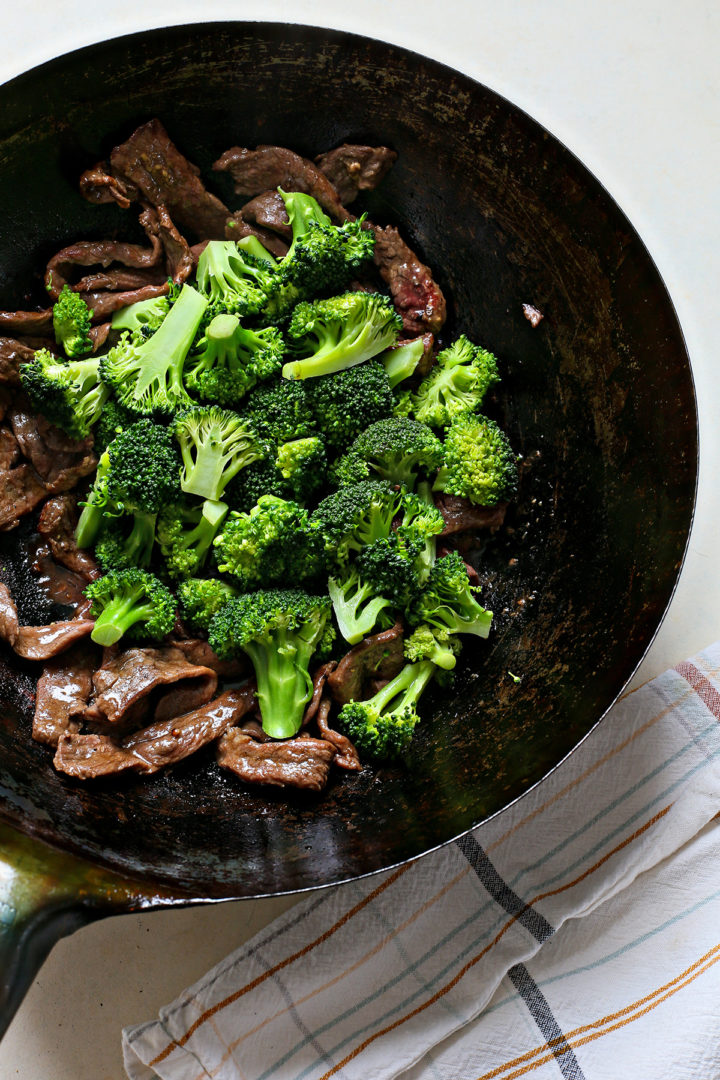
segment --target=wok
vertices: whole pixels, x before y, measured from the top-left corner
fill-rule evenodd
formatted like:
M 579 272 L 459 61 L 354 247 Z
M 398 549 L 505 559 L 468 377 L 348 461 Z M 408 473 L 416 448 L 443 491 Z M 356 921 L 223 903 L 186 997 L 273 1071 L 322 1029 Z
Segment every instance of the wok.
M 345 140 L 388 144 L 400 152 L 396 168 L 364 204 L 374 221 L 396 224 L 435 270 L 449 300 L 448 335 L 463 331 L 499 355 L 505 375 L 493 409 L 523 459 L 520 495 L 504 529 L 480 558 L 485 603 L 497 613 L 491 641 L 466 645 L 454 688 L 433 690 L 423 701 L 423 722 L 407 767 L 383 767 L 338 777 L 320 798 L 249 791 L 220 772 L 209 755 L 147 782 L 127 780 L 81 785 L 53 772 L 48 751 L 29 738 L 36 670 L 6 655 L 0 678 L 0 814 L 4 862 L 0 876 L 0 950 L 4 1026 L 54 940 L 92 918 L 123 911 L 288 892 L 341 881 L 389 867 L 447 842 L 508 805 L 559 763 L 602 717 L 638 665 L 669 603 L 682 561 L 695 503 L 697 432 L 692 377 L 680 330 L 667 292 L 642 242 L 611 198 L 569 151 L 518 108 L 465 76 L 405 50 L 350 34 L 278 24 L 223 23 L 136 34 L 63 56 L 0 87 L 0 306 L 9 309 L 43 301 L 39 275 L 48 255 L 77 238 L 134 237 L 134 216 L 111 206 L 92 207 L 77 194 L 77 177 L 145 120 L 158 115 L 176 142 L 232 207 L 238 203 L 208 166 L 230 144 L 280 143 L 310 157 Z M 536 329 L 523 315 L 522 303 L 532 303 L 546 316 Z M 16 533 L 3 547 L 3 560 L 19 559 Z

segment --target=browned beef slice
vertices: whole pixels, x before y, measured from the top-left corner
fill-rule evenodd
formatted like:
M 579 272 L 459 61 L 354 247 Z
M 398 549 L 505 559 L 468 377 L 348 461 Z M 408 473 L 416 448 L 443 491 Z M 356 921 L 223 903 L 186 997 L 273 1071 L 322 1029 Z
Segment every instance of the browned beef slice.
M 288 241 L 292 241 L 292 231 L 284 201 L 277 190 L 271 190 L 257 196 L 242 207 L 240 211 L 243 220 L 256 224 L 279 234 Z
M 115 656 L 95 672 L 93 680 L 96 696 L 86 712 L 86 718 L 95 722 L 124 726 L 139 721 L 153 708 L 156 719 L 166 719 L 199 706 L 211 699 L 217 687 L 217 674 L 209 668 L 189 663 L 179 649 L 172 647 L 156 648 L 132 648 Z M 166 687 L 172 688 L 162 694 L 158 699 L 158 694 Z
M 315 717 L 319 709 L 323 693 L 328 676 L 333 672 L 337 665 L 335 661 L 330 661 L 317 669 L 313 677 L 313 691 L 312 696 L 303 716 L 302 727 L 306 727 Z
M 175 284 L 183 284 L 194 270 L 196 261 L 185 238 L 181 235 L 175 226 L 165 206 L 161 204 L 156 207 L 148 207 L 141 216 L 146 219 L 146 227 L 151 234 L 155 234 L 161 242 L 165 258 L 165 276 L 169 275 Z
M 355 200 L 360 190 L 371 190 L 377 187 L 395 162 L 398 153 L 386 147 L 373 147 L 358 145 L 344 144 L 314 159 L 317 165 L 333 186 L 342 204 L 346 206 Z
M 79 293 L 88 306 L 93 312 L 93 322 L 103 322 L 116 311 L 132 304 L 167 294 L 170 289 L 166 281 L 162 284 L 153 284 L 121 292 L 100 291 L 84 292 Z
M 53 336 L 52 308 L 39 312 L 32 312 L 22 311 L 10 312 L 0 311 L 0 334 L 40 337 Z
M 164 205 L 172 219 L 183 231 L 191 232 L 198 238 L 224 238 L 226 221 L 229 216 L 228 210 L 219 199 L 207 191 L 198 176 L 198 172 L 176 148 L 159 120 L 154 119 L 138 128 L 124 143 L 114 149 L 111 155 L 110 164 L 113 175 L 131 183 L 140 191 L 146 200 L 155 206 Z
M 189 663 L 210 668 L 217 673 L 220 678 L 227 679 L 240 679 L 248 676 L 252 669 L 248 659 L 241 657 L 226 661 L 220 659 L 211 648 L 207 640 L 196 638 L 183 638 L 172 641 L 172 645 L 183 653 Z
M 30 464 L 22 464 L 14 468 L 0 473 L 0 530 L 7 531 L 17 526 L 21 517 L 30 512 L 43 501 L 48 492 L 46 486 Z
M 3 337 L 0 340 L 0 382 L 12 385 L 20 385 L 20 366 L 24 363 L 30 362 L 34 356 L 34 350 L 22 343 L 11 338 Z
M 374 260 L 382 278 L 388 286 L 395 306 L 401 315 L 404 329 L 411 334 L 437 333 L 444 324 L 446 317 L 446 303 L 442 292 L 434 280 L 429 268 L 422 263 L 401 237 L 397 229 L 391 226 L 384 227 L 373 226 L 375 241 Z
M 508 504 L 504 502 L 488 507 L 477 506 L 468 499 L 443 493 L 436 493 L 434 497 L 435 505 L 442 515 L 446 525 L 440 535 L 445 536 L 468 530 L 487 529 L 494 532 L 503 524 Z
M 88 583 L 87 579 L 55 561 L 51 555 L 49 545 L 40 540 L 35 547 L 32 567 L 37 576 L 36 580 L 39 587 L 49 599 L 56 603 L 73 607 L 75 611 L 75 618 L 86 615 L 91 605 L 83 595 Z
M 73 439 L 43 418 L 31 412 L 25 403 L 19 402 L 10 412 L 10 421 L 16 438 L 24 455 L 30 462 L 44 484 L 47 493 L 58 493 L 67 491 L 74 486 L 78 479 L 95 471 L 97 459 L 92 450 L 92 436 L 80 441 Z
M 313 196 L 327 213 L 335 219 L 348 220 L 349 216 L 342 205 L 334 188 L 325 175 L 310 161 L 283 147 L 260 145 L 255 150 L 239 147 L 229 148 L 213 166 L 213 170 L 229 172 L 233 179 L 236 193 L 250 199 L 278 186 L 289 192 L 302 192 Z
M 226 225 L 225 238 L 236 242 L 246 236 L 252 235 L 256 237 L 266 250 L 279 259 L 283 258 L 290 246 L 280 235 L 266 228 L 245 221 L 241 211 L 236 211 L 228 220 Z
M 13 646 L 17 638 L 19 630 L 19 625 L 17 608 L 8 588 L 4 583 L 0 583 L 0 638 Z
M 56 747 L 61 735 L 66 732 L 76 732 L 80 729 L 82 716 L 92 689 L 92 673 L 97 661 L 96 650 L 83 643 L 77 645 L 61 657 L 46 664 L 37 684 L 36 703 L 32 733 L 34 740 Z
M 91 203 L 101 204 L 114 202 L 123 209 L 129 208 L 131 201 L 137 197 L 137 192 L 132 186 L 109 174 L 107 163 L 101 162 L 87 170 L 81 175 L 79 184 L 81 196 Z
M 362 767 L 357 750 L 352 742 L 344 735 L 331 728 L 328 721 L 331 704 L 329 699 L 325 698 L 321 701 L 317 716 L 317 723 L 322 739 L 334 746 L 336 750 L 336 755 L 333 761 L 335 765 L 348 771 L 360 771 Z
M 76 500 L 73 495 L 65 494 L 49 499 L 44 505 L 38 520 L 38 532 L 47 540 L 54 559 L 72 571 L 80 575 L 88 581 L 94 580 L 99 574 L 97 563 L 89 552 L 78 549 L 75 539 L 75 531 L 78 518 Z
M 90 339 L 92 343 L 92 353 L 94 354 L 100 351 L 106 342 L 111 329 L 110 321 L 97 325 L 91 327 L 89 333 Z
M 13 649 L 18 655 L 26 659 L 35 660 L 47 660 L 64 652 L 79 640 L 88 636 L 94 627 L 94 620 L 77 618 L 72 620 L 59 621 L 41 627 L 27 626 L 20 627 Z
M 236 773 L 245 782 L 285 787 L 294 787 L 314 791 L 322 791 L 327 781 L 330 765 L 335 755 L 335 747 L 326 741 L 308 738 L 297 738 L 280 741 L 259 742 L 240 730 L 232 728 L 223 735 L 218 745 L 218 764 Z
M 45 285 L 52 299 L 56 300 L 65 284 L 69 284 L 78 291 L 85 292 L 106 289 L 117 291 L 140 288 L 148 284 L 161 284 L 164 278 L 163 251 L 159 236 L 150 234 L 150 248 L 140 245 L 108 240 L 79 242 L 65 247 L 55 254 L 48 262 L 45 277 Z M 82 276 L 73 273 L 78 268 L 102 267 L 104 271 Z M 108 269 L 115 263 L 119 263 L 122 269 Z
M 20 450 L 16 439 L 12 431 L 5 425 L 0 428 L 0 472 L 5 472 L 15 465 L 20 455 Z
M 129 769 L 141 772 L 147 771 L 142 760 L 130 751 L 126 750 L 107 735 L 96 734 L 65 733 L 60 735 L 53 763 L 57 770 L 77 779 L 90 779 L 117 773 Z
M 345 704 L 352 700 L 364 700 L 366 682 L 374 678 L 392 678 L 399 673 L 404 664 L 403 646 L 403 629 L 401 623 L 396 623 L 392 628 L 364 639 L 356 645 L 343 657 L 327 680 L 327 685 L 334 700 L 341 704 Z

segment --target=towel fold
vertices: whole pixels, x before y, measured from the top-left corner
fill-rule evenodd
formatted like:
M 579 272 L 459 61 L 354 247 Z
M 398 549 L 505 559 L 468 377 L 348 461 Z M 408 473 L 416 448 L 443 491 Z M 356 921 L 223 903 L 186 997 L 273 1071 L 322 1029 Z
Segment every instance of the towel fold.
M 720 822 L 713 820 L 720 809 L 720 647 L 719 643 L 621 699 L 581 746 L 550 776 L 509 809 L 452 844 L 390 872 L 312 894 L 227 958 L 150 1022 L 123 1031 L 124 1064 L 130 1080 L 331 1080 L 388 1080 L 401 1074 L 413 1080 L 509 1080 L 522 1076 L 602 1080 L 708 1079 L 720 1075 Z

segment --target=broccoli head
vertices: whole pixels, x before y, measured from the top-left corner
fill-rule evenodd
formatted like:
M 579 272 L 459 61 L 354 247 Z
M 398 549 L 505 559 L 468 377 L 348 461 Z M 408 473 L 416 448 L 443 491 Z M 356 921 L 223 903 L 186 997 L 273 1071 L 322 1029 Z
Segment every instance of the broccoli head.
M 266 302 L 266 291 L 274 273 L 269 263 L 240 248 L 234 241 L 211 240 L 200 255 L 197 268 L 197 287 L 209 302 L 209 314 L 230 313 L 243 316 L 259 312 Z
M 167 588 L 153 575 L 137 568 L 113 571 L 94 581 L 85 589 L 84 596 L 91 601 L 90 615 L 96 620 L 91 636 L 92 640 L 102 646 L 113 645 L 126 634 L 132 638 L 150 637 L 156 639 L 162 639 L 170 633 L 174 625 L 177 609 L 175 599 Z
M 207 500 L 202 502 L 186 499 L 165 505 L 160 512 L 157 522 L 157 538 L 169 575 L 175 578 L 186 578 L 197 574 L 205 564 L 215 539 L 227 515 L 228 507 L 224 502 Z
M 113 399 L 105 401 L 100 417 L 93 430 L 94 449 L 97 454 L 102 453 L 118 434 L 137 421 L 138 416 Z
M 328 447 L 340 452 L 351 443 L 355 437 L 377 421 L 391 416 L 394 403 L 392 391 L 383 367 L 374 360 L 338 373 L 309 380 L 305 383 L 288 385 L 302 385 L 306 390 L 307 400 Z M 367 474 L 356 479 L 366 478 Z
M 95 555 L 103 571 L 126 569 L 135 567 L 146 568 L 150 565 L 155 541 L 156 513 L 147 513 L 137 510 L 127 513 L 109 506 L 103 516 L 99 533 L 95 546 Z
M 288 334 L 295 342 L 294 348 L 300 358 L 285 364 L 281 372 L 287 379 L 306 379 L 334 373 L 362 363 L 378 355 L 397 340 L 403 322 L 389 299 L 381 294 L 356 291 L 325 299 L 301 302 L 295 307 L 288 328 Z
M 294 736 L 300 730 L 305 709 L 312 696 L 313 684 L 309 669 L 314 654 L 327 638 L 326 629 L 332 608 L 328 596 L 315 596 L 298 589 L 277 589 L 247 593 L 223 603 L 210 624 L 209 643 L 221 659 L 231 659 L 241 650 L 249 655 L 254 667 L 263 729 L 269 736 L 280 739 Z
M 268 450 L 260 441 L 250 422 L 236 413 L 213 406 L 191 408 L 178 413 L 170 427 L 180 447 L 182 462 L 180 481 L 183 492 L 219 502 L 227 485 L 239 471 L 252 462 L 267 456 Z
M 448 427 L 455 417 L 464 412 L 473 412 L 480 407 L 488 389 L 500 379 L 496 359 L 493 354 L 482 348 L 474 345 L 463 335 L 450 346 L 438 353 L 436 365 L 420 384 L 413 398 L 413 413 L 416 418 L 433 427 Z
M 378 627 L 385 629 L 393 625 L 394 621 L 391 602 L 385 597 L 378 594 L 377 587 L 363 578 L 356 563 L 352 563 L 340 569 L 328 579 L 328 589 L 340 633 L 349 644 L 353 645 L 358 643 Z
M 394 489 L 389 483 L 377 481 L 365 481 L 353 486 L 344 487 L 323 499 L 314 512 L 311 519 L 324 534 L 326 550 L 337 565 L 344 565 L 350 557 L 381 538 L 387 538 L 390 534 L 396 514 L 401 510 L 405 493 Z
M 451 671 L 456 667 L 457 656 L 461 650 L 461 642 L 459 638 L 453 635 L 446 629 L 442 627 L 431 627 L 424 624 L 417 627 L 411 635 L 405 639 L 404 648 L 404 656 L 413 663 L 424 660 L 428 660 L 444 671 Z
M 257 431 L 262 438 L 277 445 L 293 440 L 309 437 L 316 434 L 317 424 L 307 391 L 307 383 L 279 379 L 257 386 L 248 396 L 243 403 L 243 412 L 250 417 Z
M 394 484 L 403 485 L 410 489 L 414 487 L 419 473 L 434 474 L 443 463 L 444 453 L 443 445 L 427 425 L 408 418 L 390 417 L 376 422 L 359 434 L 349 448 L 347 455 L 334 465 L 333 475 L 337 483 L 353 483 L 375 475 Z
M 169 312 L 171 304 L 169 296 L 161 295 L 143 301 L 139 301 L 117 311 L 113 315 L 111 321 L 112 329 L 118 331 L 126 331 L 130 333 L 134 341 L 140 342 L 151 336 L 159 327 Z
M 230 406 L 238 402 L 256 383 L 279 373 L 281 367 L 284 345 L 280 332 L 274 326 L 254 331 L 242 326 L 236 315 L 220 314 L 214 317 L 207 326 L 195 352 L 187 359 L 184 377 L 186 389 L 202 400 Z
M 316 524 L 311 523 L 307 511 L 298 504 L 264 494 L 249 514 L 233 512 L 228 519 L 222 532 L 215 541 L 218 567 L 221 572 L 231 574 L 245 591 L 277 585 L 285 581 L 302 582 L 319 575 L 324 565 L 324 546 L 322 533 Z
M 21 365 L 20 374 L 22 384 L 34 408 L 48 420 L 75 438 L 80 439 L 87 437 L 93 426 L 99 419 L 110 393 L 109 389 L 100 380 L 98 358 L 72 359 L 68 361 L 61 361 L 46 349 L 38 349 L 31 362 Z
M 482 607 L 476 599 L 477 589 L 470 585 L 465 564 L 457 552 L 451 552 L 436 561 L 430 572 L 426 586 L 413 603 L 408 613 L 408 619 L 411 624 L 417 626 L 425 624 L 433 631 L 438 631 L 442 634 L 471 634 L 481 638 L 488 638 L 494 614 Z
M 72 358 L 86 354 L 92 350 L 92 340 L 90 336 L 92 312 L 79 294 L 75 292 L 66 284 L 62 288 L 57 301 L 53 306 L 53 326 L 56 342 L 62 346 L 67 356 Z
M 477 505 L 490 506 L 513 498 L 517 488 L 518 474 L 516 459 L 506 435 L 495 422 L 479 414 L 461 413 L 452 422 L 445 438 L 445 461 L 436 478 L 434 489 L 448 494 L 466 498 Z
M 435 672 L 435 665 L 427 660 L 414 664 L 407 664 L 397 676 L 371 698 L 365 701 L 351 701 L 342 708 L 338 717 L 338 727 L 346 733 L 360 751 L 379 759 L 391 759 L 400 756 L 408 750 L 419 717 L 416 707 L 418 700 Z
M 321 438 L 314 436 L 284 443 L 277 450 L 275 465 L 293 498 L 300 503 L 306 503 L 324 482 L 327 463 L 325 448 Z
M 181 613 L 184 622 L 193 633 L 207 633 L 212 619 L 224 603 L 238 595 L 238 590 L 228 583 L 218 578 L 196 578 L 192 577 L 181 582 L 177 589 Z

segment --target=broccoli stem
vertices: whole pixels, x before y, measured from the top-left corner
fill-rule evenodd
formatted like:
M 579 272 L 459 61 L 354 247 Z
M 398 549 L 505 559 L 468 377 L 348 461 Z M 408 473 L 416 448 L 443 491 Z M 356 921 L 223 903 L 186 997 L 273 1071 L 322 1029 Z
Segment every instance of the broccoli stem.
M 311 700 L 313 685 L 308 670 L 315 644 L 308 645 L 299 639 L 296 631 L 277 630 L 273 634 L 270 645 L 252 641 L 243 646 L 253 662 L 257 685 L 257 697 L 260 707 L 263 731 L 273 738 L 281 739 L 293 737 L 300 729 L 306 705 Z
M 372 701 L 378 712 L 398 712 L 408 706 L 414 707 L 434 673 L 435 666 L 431 661 L 427 660 L 412 664 L 407 664 L 397 676 L 373 696 Z
M 328 592 L 331 598 L 339 630 L 343 638 L 351 645 L 357 644 L 374 629 L 382 612 L 391 606 L 390 601 L 382 596 L 373 596 L 374 588 L 362 580 L 358 575 L 354 575 L 353 580 L 342 583 L 331 576 L 328 580 Z
M 81 512 L 76 529 L 75 537 L 78 548 L 88 548 L 92 546 L 97 538 L 103 521 L 106 501 L 103 482 L 110 468 L 110 458 L 107 450 L 100 456 L 94 485 Z
M 425 350 L 425 345 L 422 336 L 409 342 L 390 348 L 378 356 L 378 361 L 383 364 L 391 389 L 413 374 Z
M 189 285 L 183 285 L 180 295 L 144 350 L 143 363 L 139 373 L 134 393 L 135 399 L 140 400 L 155 382 L 165 383 L 166 371 L 171 370 L 171 383 L 182 388 L 181 374 L 185 358 L 192 344 L 208 302 L 206 298 Z M 174 359 L 169 365 L 168 357 Z
M 143 603 L 139 603 L 145 595 L 144 587 L 139 586 L 109 602 L 95 622 L 95 626 L 91 634 L 91 638 L 97 645 L 108 646 L 115 644 L 127 631 L 131 626 L 140 621 L 151 618 L 154 611 L 153 605 L 148 599 Z
M 256 236 L 250 234 L 237 241 L 237 247 L 274 268 L 277 264 L 275 259 L 269 251 L 268 252 Z

